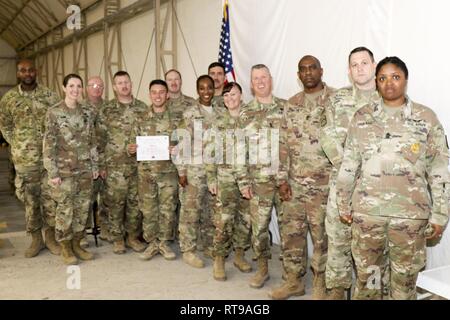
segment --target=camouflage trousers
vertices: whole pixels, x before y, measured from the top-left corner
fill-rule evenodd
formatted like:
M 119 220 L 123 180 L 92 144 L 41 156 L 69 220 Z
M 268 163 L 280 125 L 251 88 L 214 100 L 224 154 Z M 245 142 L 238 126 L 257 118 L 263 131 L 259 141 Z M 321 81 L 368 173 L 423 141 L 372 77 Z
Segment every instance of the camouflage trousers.
M 326 265 L 326 286 L 328 289 L 340 287 L 347 289 L 351 287 L 352 283 L 353 262 L 351 252 L 351 227 L 341 222 L 339 212 L 337 208 L 336 197 L 336 181 L 335 179 L 337 172 L 335 168 L 333 168 L 332 177 L 331 176 L 329 186 L 330 186 L 326 212 L 326 218 L 325 223 L 326 233 L 328 237 L 328 255 Z
M 304 185 L 294 181 L 289 181 L 292 191 L 292 199 L 286 202 L 282 202 L 281 209 L 281 214 L 279 215 L 281 242 L 281 247 L 283 255 L 283 266 L 286 273 L 297 275 L 299 277 L 303 276 L 307 271 L 307 234 L 309 228 L 313 244 L 313 254 L 311 260 L 311 267 L 315 273 L 325 272 L 327 257 L 327 236 L 325 232 L 325 221 L 328 192 L 328 186 L 310 184 Z
M 137 169 L 128 167 L 118 167 L 114 168 L 108 168 L 107 172 L 107 176 L 105 180 L 105 196 L 104 203 L 107 209 L 110 226 L 110 231 L 113 241 L 124 240 L 125 232 L 132 234 L 137 234 L 141 233 L 142 216 L 139 210 L 138 201 L 138 193 L 137 186 L 138 184 Z
M 218 187 L 215 206 L 216 215 L 214 221 L 215 228 L 214 243 L 214 254 L 218 256 L 225 256 L 229 254 L 232 247 L 247 250 L 250 246 L 250 228 L 251 224 L 250 215 L 250 201 L 246 199 L 242 198 L 238 186 L 236 182 L 231 174 L 221 174 L 219 170 L 218 179 Z
M 357 282 L 353 296 L 354 300 L 369 299 L 383 299 L 383 290 L 386 286 L 384 273 L 390 274 L 390 283 L 389 298 L 396 300 L 416 300 L 416 281 L 420 270 L 426 265 L 426 242 L 424 234 L 428 220 L 420 220 L 375 216 L 356 213 L 353 217 L 352 232 L 352 242 L 351 247 L 357 270 Z M 386 273 L 385 268 L 389 268 Z
M 55 233 L 55 237 L 58 242 L 64 241 L 72 239 L 74 234 L 84 232 L 89 212 L 91 199 L 92 187 L 92 172 L 86 172 L 67 177 L 62 177 L 60 186 L 49 183 L 51 190 L 52 198 L 56 201 Z
M 281 212 L 281 206 L 278 189 L 274 180 L 269 182 L 256 182 L 253 186 L 253 197 L 250 201 L 251 231 L 251 240 L 255 258 L 259 258 L 261 257 L 271 259 L 271 254 L 269 236 L 269 226 L 271 219 L 272 208 L 275 206 L 277 213 Z
M 16 173 L 13 162 L 12 163 L 11 153 L 11 149 L 9 145 L 8 148 L 8 180 L 11 190 L 13 193 L 14 195 L 15 189 L 15 179 Z
M 178 177 L 176 172 L 154 174 L 148 171 L 139 170 L 138 190 L 140 211 L 142 212 L 143 218 L 142 226 L 144 239 L 149 243 L 157 241 L 166 241 L 174 239 L 173 228 L 175 220 L 175 211 L 177 206 L 178 192 Z
M 44 224 L 51 227 L 55 227 L 55 210 L 56 204 L 52 198 L 47 180 L 47 172 L 42 168 L 36 168 L 32 170 L 16 170 L 15 183 L 16 195 L 19 200 L 24 203 L 26 224 L 26 232 L 31 233 L 41 229 Z
M 214 209 L 214 205 L 215 199 L 208 190 L 207 183 L 205 175 L 196 175 L 188 170 L 188 185 L 180 190 L 180 200 L 181 204 L 179 222 L 179 230 L 180 250 L 184 252 L 195 250 L 197 246 L 197 239 L 199 236 L 204 249 L 212 249 L 214 233 L 215 228 L 213 223 Z

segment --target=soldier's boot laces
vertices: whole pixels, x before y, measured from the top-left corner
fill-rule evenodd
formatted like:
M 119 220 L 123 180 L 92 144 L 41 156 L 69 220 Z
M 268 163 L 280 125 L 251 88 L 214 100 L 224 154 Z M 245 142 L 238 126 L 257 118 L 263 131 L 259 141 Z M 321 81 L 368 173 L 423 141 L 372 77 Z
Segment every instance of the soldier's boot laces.
M 292 296 L 301 296 L 305 294 L 305 287 L 304 282 L 302 278 L 299 279 L 295 274 L 288 274 L 287 279 L 281 286 L 275 289 L 270 293 L 270 297 L 275 300 L 283 300 L 287 299 Z
M 32 239 L 31 245 L 30 246 L 25 252 L 25 257 L 27 258 L 31 258 L 37 256 L 41 250 L 45 248 L 45 246 L 41 231 L 41 229 L 38 230 L 31 233 Z
M 325 274 L 324 272 L 314 273 L 313 284 L 313 294 L 312 296 L 313 300 L 322 300 L 326 298 Z
M 240 270 L 241 272 L 248 273 L 252 271 L 252 267 L 250 263 L 245 259 L 245 253 L 244 249 L 240 248 L 237 248 L 235 251 L 234 262 L 234 266 Z
M 164 259 L 169 260 L 174 260 L 176 259 L 176 255 L 169 245 L 168 241 L 161 241 L 159 245 L 159 251 L 164 258 Z
M 121 240 L 115 240 L 113 243 L 113 253 L 118 254 L 122 254 L 126 253 L 126 251 L 125 244 L 123 239 L 119 239 Z
M 227 279 L 225 271 L 225 257 L 221 256 L 216 256 L 214 260 L 213 271 L 213 276 L 215 280 L 220 281 L 224 281 Z
M 329 293 L 328 296 L 328 300 L 345 300 L 345 289 L 341 287 L 336 287 L 338 288 L 332 288 Z
M 263 287 L 265 282 L 269 280 L 268 265 L 268 259 L 266 258 L 261 258 L 261 256 L 258 260 L 258 267 L 256 273 L 251 279 L 249 283 L 249 286 L 253 288 L 261 288 Z
M 66 240 L 60 242 L 61 248 L 61 253 L 62 259 L 64 264 L 69 265 L 74 265 L 78 264 L 78 261 L 72 249 L 72 241 L 68 240 Z
M 51 227 L 50 227 L 45 230 L 45 245 L 52 254 L 56 255 L 60 255 L 61 253 L 61 249 L 60 245 L 56 242 L 55 237 L 55 229 Z
M 134 251 L 137 252 L 142 252 L 146 249 L 146 245 L 139 240 L 137 234 L 129 234 L 127 238 L 126 245 Z
M 77 257 L 82 260 L 93 260 L 94 258 L 94 254 L 85 250 L 81 245 L 81 241 L 84 237 L 84 233 L 83 232 L 75 234 L 72 240 L 72 247 L 73 251 L 76 256 Z
M 139 258 L 142 260 L 148 260 L 152 259 L 155 255 L 159 253 L 160 249 L 157 243 L 155 242 L 151 242 L 147 247 L 144 252 L 139 255 Z
M 189 265 L 196 268 L 202 268 L 204 267 L 204 263 L 198 256 L 194 251 L 188 251 L 183 253 L 183 261 Z

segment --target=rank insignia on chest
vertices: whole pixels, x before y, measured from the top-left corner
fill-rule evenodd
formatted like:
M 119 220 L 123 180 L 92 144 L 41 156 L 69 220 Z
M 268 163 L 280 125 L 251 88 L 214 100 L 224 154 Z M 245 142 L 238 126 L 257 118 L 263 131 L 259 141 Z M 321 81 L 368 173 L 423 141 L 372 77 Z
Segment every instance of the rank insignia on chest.
M 322 116 L 320 120 L 321 127 L 325 127 L 326 123 L 327 125 L 327 120 L 325 116 Z
M 419 154 L 420 147 L 419 143 L 416 143 L 412 144 L 410 149 L 411 149 L 412 152 L 417 154 L 418 152 Z

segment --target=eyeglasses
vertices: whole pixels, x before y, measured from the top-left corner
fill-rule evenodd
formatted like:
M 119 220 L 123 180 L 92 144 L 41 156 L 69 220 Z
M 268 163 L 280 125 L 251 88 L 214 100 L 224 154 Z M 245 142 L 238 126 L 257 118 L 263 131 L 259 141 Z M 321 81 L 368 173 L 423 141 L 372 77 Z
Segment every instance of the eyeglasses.
M 95 89 L 102 89 L 105 87 L 102 85 L 95 84 L 91 84 L 87 86 L 90 87 L 91 87 Z

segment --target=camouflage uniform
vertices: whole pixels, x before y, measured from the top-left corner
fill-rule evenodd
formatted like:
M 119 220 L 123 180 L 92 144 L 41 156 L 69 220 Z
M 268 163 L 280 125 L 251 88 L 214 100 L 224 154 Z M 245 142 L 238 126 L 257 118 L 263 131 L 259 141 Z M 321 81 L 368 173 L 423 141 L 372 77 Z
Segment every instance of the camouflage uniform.
M 171 115 L 171 119 L 177 123 L 179 124 L 183 118 L 183 112 L 189 107 L 195 104 L 196 104 L 196 100 L 194 98 L 181 94 L 181 96 L 180 97 L 175 99 L 171 98 L 167 101 L 166 105 Z
M 182 120 L 184 111 L 189 107 L 196 104 L 196 100 L 194 98 L 181 94 L 181 96 L 175 99 L 171 98 L 166 103 L 168 109 L 171 115 L 171 119 L 175 122 L 178 127 Z M 181 204 L 179 200 L 178 193 L 175 202 L 176 200 L 177 205 L 175 217 L 174 228 L 174 234 L 178 240 L 178 231 L 179 219 Z
M 426 254 L 424 232 L 428 222 L 443 226 L 447 225 L 449 209 L 450 178 L 448 170 L 448 150 L 444 130 L 433 111 L 408 99 L 406 105 L 390 117 L 383 108 L 381 100 L 374 101 L 356 112 L 350 126 L 342 163 L 337 180 L 337 201 L 340 214 L 353 213 L 352 236 L 352 251 L 357 269 L 357 284 L 354 294 L 354 299 L 381 299 L 381 290 L 376 286 L 371 286 L 371 277 L 375 270 L 383 267 L 385 263 L 383 253 L 387 247 L 391 275 L 390 292 L 390 299 L 416 299 L 415 285 L 418 273 L 425 265 Z
M 106 209 L 103 203 L 104 195 L 104 189 L 105 191 L 103 179 L 99 176 L 98 178 L 93 181 L 93 189 L 91 203 L 91 210 L 92 214 L 89 215 L 87 224 L 87 228 L 91 227 L 93 223 L 92 218 L 95 213 L 97 212 L 93 212 L 95 204 L 97 205 L 97 209 L 99 221 L 102 226 L 105 225 L 109 228 L 107 213 Z M 96 126 L 100 109 L 103 107 L 104 103 L 103 101 L 96 105 L 90 102 L 86 101 L 85 102 L 89 108 L 91 108 L 94 114 L 94 125 Z
M 11 147 L 8 143 L 8 180 L 11 190 L 13 196 L 15 193 L 15 179 L 16 173 L 14 168 L 14 164 L 12 160 Z
M 214 233 L 213 216 L 213 209 L 215 200 L 208 190 L 206 172 L 202 151 L 199 147 L 203 147 L 203 143 L 207 138 L 201 139 L 206 130 L 211 129 L 219 117 L 219 113 L 213 108 L 211 114 L 204 110 L 198 101 L 196 104 L 189 107 L 183 114 L 183 120 L 178 128 L 188 130 L 191 139 L 190 143 L 192 152 L 190 159 L 183 159 L 179 158 L 180 162 L 176 163 L 179 176 L 187 176 L 188 185 L 180 190 L 180 199 L 181 205 L 179 225 L 179 229 L 180 247 L 182 252 L 186 252 L 195 250 L 197 246 L 198 231 L 200 234 L 200 238 L 204 250 L 212 251 Z M 201 145 L 195 146 L 193 142 L 197 135 Z M 195 123 L 199 124 L 197 130 L 194 130 Z
M 48 179 L 61 178 L 61 185 L 51 185 L 52 198 L 56 201 L 56 240 L 59 242 L 73 239 L 74 234 L 82 233 L 85 229 L 90 207 L 93 181 L 92 176 L 93 172 L 98 172 L 97 162 L 98 158 L 95 135 L 94 114 L 90 108 L 84 104 L 72 109 L 67 107 L 64 100 L 47 111 L 45 132 L 43 146 L 43 156 L 44 166 L 48 173 Z
M 313 245 L 313 253 L 311 264 L 314 274 L 323 273 L 325 269 L 327 256 L 327 237 L 325 231 L 325 223 L 329 177 L 332 166 L 319 144 L 319 136 L 320 128 L 326 124 L 325 105 L 330 95 L 334 90 L 326 86 L 313 101 L 309 101 L 304 91 L 289 99 L 286 115 L 288 134 L 287 142 L 289 153 L 289 184 L 292 190 L 292 200 L 282 203 L 281 215 L 279 215 L 284 268 L 287 274 L 295 274 L 298 278 L 306 273 L 307 259 L 307 247 L 306 243 L 308 228 L 310 229 Z
M 174 232 L 175 213 L 178 197 L 178 180 L 176 168 L 170 159 L 163 161 L 142 161 L 138 162 L 138 185 L 139 207 L 143 215 L 143 235 L 145 240 L 150 244 L 174 239 Z M 173 132 L 176 128 L 176 123 L 172 120 L 170 111 L 166 109 L 163 113 L 155 113 L 152 105 L 144 116 L 138 120 L 132 132 L 130 143 L 135 143 L 136 136 L 155 136 L 166 135 L 171 137 Z
M 375 90 L 370 94 L 364 93 L 355 87 L 347 87 L 339 90 L 330 97 L 329 104 L 326 109 L 326 125 L 321 128 L 320 139 L 320 143 L 326 155 L 333 166 L 330 177 L 329 188 L 329 194 L 325 224 L 326 231 L 328 238 L 328 253 L 326 269 L 326 285 L 328 289 L 341 287 L 346 289 L 351 287 L 352 281 L 352 274 L 353 264 L 351 254 L 351 228 L 340 221 L 339 214 L 336 203 L 336 178 L 341 164 L 343 153 L 343 147 L 346 139 L 348 126 L 355 112 L 361 107 L 366 104 L 371 100 L 379 97 Z
M 107 175 L 105 181 L 105 196 L 104 203 L 108 211 L 108 216 L 111 228 L 110 231 L 113 241 L 123 240 L 125 230 L 128 234 L 137 235 L 141 230 L 141 215 L 138 207 L 137 184 L 138 179 L 137 174 L 137 164 L 136 159 L 128 156 L 127 151 L 127 144 L 136 120 L 140 118 L 147 110 L 145 103 L 137 99 L 133 98 L 132 102 L 126 105 L 122 104 L 115 98 L 104 105 L 99 114 L 97 124 L 97 135 L 99 154 L 99 164 L 100 170 L 107 170 Z
M 238 165 L 235 173 L 240 191 L 251 186 L 253 193 L 253 197 L 250 201 L 251 229 L 252 234 L 251 239 L 255 257 L 267 259 L 271 257 L 269 242 L 269 226 L 273 206 L 279 214 L 280 210 L 280 200 L 278 190 L 280 184 L 287 181 L 286 159 L 287 159 L 285 120 L 284 111 L 287 101 L 274 96 L 271 104 L 263 104 L 254 99 L 244 107 L 239 120 L 239 126 L 245 133 L 247 141 L 246 165 Z M 270 133 L 270 129 L 278 130 L 279 140 Z M 274 167 L 269 164 L 269 160 L 279 160 L 278 166 Z M 252 163 L 252 159 L 257 159 L 257 163 Z M 275 146 L 269 141 L 278 142 Z
M 44 221 L 49 227 L 54 227 L 54 210 L 55 204 L 51 198 L 45 175 L 42 159 L 42 142 L 44 131 L 45 115 L 49 107 L 57 103 L 59 99 L 55 93 L 46 88 L 39 85 L 31 92 L 25 91 L 19 85 L 6 93 L 0 101 L 0 128 L 5 139 L 11 145 L 11 156 L 16 172 L 15 184 L 17 198 L 25 204 L 26 230 L 29 234 L 41 229 Z
M 241 196 L 237 182 L 234 175 L 234 166 L 238 151 L 236 147 L 235 132 L 237 123 L 237 119 L 233 118 L 227 110 L 217 121 L 217 133 L 220 137 L 219 140 L 221 143 L 212 140 L 207 144 L 206 149 L 215 148 L 220 151 L 216 153 L 215 164 L 210 164 L 206 165 L 207 173 L 208 186 L 217 186 L 217 193 L 215 207 L 216 217 L 214 220 L 215 227 L 214 244 L 214 254 L 217 256 L 225 256 L 229 254 L 232 246 L 236 249 L 240 249 L 247 250 L 250 246 L 250 223 L 249 200 L 245 199 Z
M 222 112 L 227 110 L 224 103 L 224 99 L 222 95 L 218 95 L 220 96 L 214 96 L 212 100 L 212 105 L 216 110 L 220 110 Z

